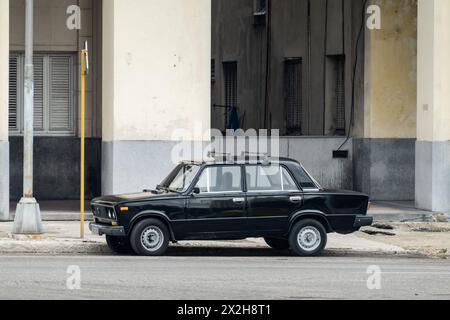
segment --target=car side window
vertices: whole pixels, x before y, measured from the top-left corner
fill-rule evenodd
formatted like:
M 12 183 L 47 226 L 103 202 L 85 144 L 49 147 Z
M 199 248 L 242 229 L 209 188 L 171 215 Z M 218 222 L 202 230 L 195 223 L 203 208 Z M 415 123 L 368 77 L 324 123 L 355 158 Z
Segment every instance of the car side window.
M 286 168 L 283 167 L 282 170 L 282 175 L 283 191 L 299 191 L 299 190 L 296 184 L 291 175 Z
M 206 168 L 202 173 L 196 186 L 200 189 L 200 193 L 210 193 L 233 192 L 242 192 L 241 167 L 239 166 L 216 166 Z
M 298 188 L 289 172 L 285 168 L 281 166 L 253 166 L 246 166 L 246 179 L 247 187 L 248 191 L 253 192 L 284 191 L 298 191 Z

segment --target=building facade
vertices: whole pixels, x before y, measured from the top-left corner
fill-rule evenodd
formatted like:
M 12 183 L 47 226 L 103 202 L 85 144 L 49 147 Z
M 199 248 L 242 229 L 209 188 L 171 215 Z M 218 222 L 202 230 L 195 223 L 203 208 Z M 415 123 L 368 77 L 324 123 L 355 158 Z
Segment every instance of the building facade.
M 301 161 L 324 187 L 354 189 L 368 193 L 375 200 L 415 200 L 418 208 L 450 212 L 450 128 L 447 124 L 450 119 L 450 74 L 445 56 L 450 46 L 449 22 L 450 6 L 447 0 L 182 0 L 35 0 L 35 195 L 38 200 L 76 199 L 79 193 L 80 61 L 79 52 L 85 40 L 89 41 L 91 71 L 88 76 L 86 125 L 87 131 L 87 199 L 102 194 L 132 192 L 154 187 L 171 168 L 170 154 L 180 138 L 173 132 L 193 132 L 189 138 L 194 141 L 208 140 L 201 128 L 280 129 L 281 154 Z M 22 188 L 22 109 L 25 0 L 0 0 L 0 220 L 10 220 L 9 202 L 20 199 Z M 66 8 L 77 4 L 81 9 L 81 30 L 69 30 L 66 25 L 69 15 Z M 381 29 L 368 29 L 367 22 L 376 12 L 380 8 Z

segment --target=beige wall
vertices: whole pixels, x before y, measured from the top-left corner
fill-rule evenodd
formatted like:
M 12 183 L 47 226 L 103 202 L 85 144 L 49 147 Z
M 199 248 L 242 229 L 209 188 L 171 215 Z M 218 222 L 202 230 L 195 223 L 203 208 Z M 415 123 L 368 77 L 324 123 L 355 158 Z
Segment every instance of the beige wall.
M 382 22 L 381 30 L 366 30 L 365 97 L 364 138 L 416 138 L 416 99 L 417 95 L 416 84 L 417 52 L 417 0 L 374 0 L 370 3 L 380 5 Z
M 87 39 L 91 55 L 90 60 L 92 69 L 87 78 L 86 91 L 86 131 L 87 137 L 101 137 L 101 93 L 99 89 L 101 85 L 100 69 L 101 61 L 101 30 L 98 21 L 101 21 L 101 0 L 35 0 L 34 25 L 34 50 L 45 52 L 69 52 L 78 54 Z M 10 0 L 10 51 L 24 51 L 25 21 L 25 0 Z M 74 4 L 80 5 L 82 18 L 81 30 L 68 30 L 66 26 L 66 20 L 68 16 L 66 13 L 67 7 Z M 79 70 L 79 59 L 76 59 L 78 84 L 77 89 L 77 97 L 80 97 Z M 78 104 L 78 124 L 80 120 L 79 114 L 80 102 L 77 98 Z
M 77 1 L 69 0 L 35 0 L 35 6 L 34 23 L 35 37 L 34 41 L 36 50 L 49 51 L 76 51 L 78 48 L 78 33 L 75 31 L 71 31 L 66 28 L 66 10 L 69 5 L 77 4 Z M 10 14 L 12 18 L 10 21 L 11 50 L 24 50 L 25 33 L 24 30 L 25 25 L 24 21 L 25 15 L 25 0 L 10 0 Z
M 8 141 L 8 71 L 9 41 L 9 0 L 0 0 L 0 141 Z
M 123 140 L 172 140 L 173 130 L 181 128 L 191 130 L 197 122 L 206 129 L 210 129 L 210 72 L 211 38 L 211 0 L 107 0 L 103 6 L 103 103 L 104 107 L 103 118 L 103 137 L 104 141 Z M 201 139 L 199 134 L 194 138 Z
M 446 141 L 450 140 L 450 63 L 449 59 L 450 51 L 450 1 L 446 0 L 419 0 L 419 16 L 418 21 L 419 29 L 418 38 L 419 42 L 418 53 L 418 100 L 417 104 L 418 120 L 418 128 L 417 132 L 419 141 Z

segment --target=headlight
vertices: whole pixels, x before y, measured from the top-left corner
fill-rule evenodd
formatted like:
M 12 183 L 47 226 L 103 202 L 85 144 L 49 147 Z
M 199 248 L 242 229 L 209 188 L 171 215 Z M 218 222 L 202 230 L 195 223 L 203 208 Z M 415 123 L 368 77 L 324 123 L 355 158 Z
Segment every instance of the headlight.
M 113 208 L 109 208 L 108 211 L 108 216 L 110 219 L 115 220 L 116 218 L 115 212 Z

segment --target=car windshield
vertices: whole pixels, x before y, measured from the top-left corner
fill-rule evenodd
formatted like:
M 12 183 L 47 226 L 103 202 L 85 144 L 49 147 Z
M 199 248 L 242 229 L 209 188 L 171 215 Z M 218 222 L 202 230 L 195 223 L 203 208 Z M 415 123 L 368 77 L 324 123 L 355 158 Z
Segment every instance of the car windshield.
M 177 167 L 177 172 L 172 172 L 173 179 L 169 183 L 169 180 L 163 187 L 171 191 L 179 192 L 183 192 L 187 190 L 196 176 L 201 166 L 194 164 L 185 164 Z

